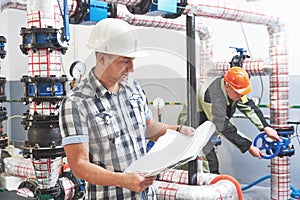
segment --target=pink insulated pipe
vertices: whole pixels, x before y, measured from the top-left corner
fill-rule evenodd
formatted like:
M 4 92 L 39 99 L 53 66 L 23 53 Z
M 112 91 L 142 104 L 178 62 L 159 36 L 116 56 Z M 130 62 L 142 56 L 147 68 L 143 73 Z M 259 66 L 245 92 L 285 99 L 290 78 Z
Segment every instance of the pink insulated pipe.
M 48 86 L 44 91 L 41 88 L 46 80 L 50 80 L 50 78 L 62 77 L 62 57 L 62 50 L 57 48 L 53 45 L 49 44 L 43 46 L 39 43 L 42 38 L 47 38 L 49 42 L 59 34 L 56 31 L 63 27 L 61 12 L 57 1 L 47 0 L 27 0 L 27 28 L 21 28 L 21 35 L 23 36 L 31 32 L 32 46 L 24 44 L 24 37 L 23 39 L 22 52 L 28 55 L 28 77 L 22 78 L 30 81 L 31 79 L 44 81 L 41 85 L 39 82 L 34 83 L 36 87 L 34 91 L 36 96 L 40 99 L 49 90 L 57 89 L 55 85 Z M 58 115 L 57 107 L 57 103 L 53 103 L 50 98 L 44 100 L 38 101 L 34 99 L 30 102 L 30 106 L 27 120 L 33 119 L 30 125 L 29 123 L 28 136 L 28 142 L 25 142 L 24 147 L 27 156 L 31 158 L 35 173 L 38 189 L 45 191 L 50 188 L 54 188 L 57 183 L 59 175 L 58 171 L 62 162 L 63 152 L 63 148 L 59 142 L 59 137 L 55 138 L 58 132 L 54 118 L 49 118 Z M 33 118 L 43 116 L 44 119 L 51 119 L 42 123 L 38 123 L 38 118 Z M 54 155 L 54 151 L 59 152 L 56 156 L 50 156 L 50 151 Z M 25 91 L 31 91 L 25 83 Z M 43 150 L 49 151 L 43 156 Z M 35 35 L 32 33 L 40 33 Z

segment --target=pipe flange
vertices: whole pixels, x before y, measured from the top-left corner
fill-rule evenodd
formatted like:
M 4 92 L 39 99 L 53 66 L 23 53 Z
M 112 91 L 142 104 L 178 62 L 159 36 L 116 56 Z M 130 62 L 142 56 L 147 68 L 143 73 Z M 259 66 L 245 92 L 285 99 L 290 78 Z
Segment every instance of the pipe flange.
M 177 4 L 177 13 L 171 14 L 166 14 L 162 15 L 163 18 L 172 19 L 173 19 L 177 18 L 183 14 L 188 3 L 187 0 L 180 0 Z
M 36 159 L 49 158 L 54 159 L 58 157 L 65 157 L 65 153 L 63 147 L 64 146 L 60 146 L 51 148 L 52 147 L 47 148 L 31 147 L 26 146 L 27 144 L 25 143 L 22 147 L 24 157 L 27 158 Z
M 130 6 L 126 5 L 127 8 L 130 13 L 135 14 L 144 14 L 150 11 L 153 4 L 152 5 L 152 1 L 148 0 L 142 0 L 139 5 Z
M 50 53 L 54 50 L 58 50 L 59 52 L 60 50 L 63 55 L 66 51 L 68 47 L 61 46 L 59 40 L 62 38 L 58 38 L 58 32 L 61 30 L 48 26 L 50 27 L 44 28 L 39 28 L 32 26 L 34 27 L 28 28 L 23 27 L 22 26 L 20 35 L 22 36 L 22 43 L 20 46 L 20 48 L 23 53 L 23 54 L 28 55 L 28 51 L 31 50 L 35 53 L 36 52 L 40 49 L 48 49 Z
M 88 12 L 89 4 L 87 0 L 77 0 L 77 6 L 75 12 L 73 14 L 69 15 L 69 20 L 70 24 L 79 24 L 83 22 L 89 11 Z
M 57 199 L 58 196 L 59 198 L 63 190 L 62 185 L 58 184 L 57 183 L 54 187 L 50 188 L 40 189 L 39 187 L 36 191 L 36 197 L 39 199 Z M 61 200 L 63 199 L 59 199 L 57 200 Z
M 20 81 L 25 83 L 24 87 L 24 91 L 25 97 L 22 97 L 22 100 L 26 105 L 32 102 L 36 102 L 38 105 L 43 102 L 50 102 L 54 105 L 58 102 L 62 100 L 66 94 L 66 87 L 65 85 L 68 79 L 66 75 L 62 75 L 61 77 L 52 76 L 48 77 L 43 77 L 37 76 L 33 77 L 27 76 L 23 76 L 20 80 Z
M 113 3 L 108 3 L 108 17 L 111 18 L 116 18 L 117 16 L 117 4 Z

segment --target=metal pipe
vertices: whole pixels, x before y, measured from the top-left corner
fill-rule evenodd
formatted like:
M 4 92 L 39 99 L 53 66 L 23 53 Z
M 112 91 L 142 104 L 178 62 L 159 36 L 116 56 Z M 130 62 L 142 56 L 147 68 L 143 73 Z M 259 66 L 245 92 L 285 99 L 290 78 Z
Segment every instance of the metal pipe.
M 186 15 L 186 32 L 187 38 L 186 36 L 187 59 L 187 117 L 188 115 L 187 121 L 189 126 L 193 127 L 197 127 L 197 123 L 196 110 L 197 107 L 196 102 L 196 97 L 197 85 L 196 80 L 195 57 L 195 17 L 192 13 L 192 15 Z M 189 184 L 192 185 L 196 185 L 197 183 L 197 172 L 198 170 L 197 159 L 196 159 L 189 162 L 188 162 Z
M 232 182 L 228 180 L 223 180 L 214 184 L 198 186 L 196 185 L 187 185 L 169 182 L 159 181 L 154 181 L 153 186 L 156 192 L 156 196 L 158 200 L 163 200 L 186 199 L 218 199 L 239 200 L 243 200 L 239 196 L 236 186 Z
M 268 65 L 265 60 L 261 58 L 248 58 L 250 59 L 246 59 L 243 63 L 243 68 L 252 76 L 263 76 L 270 75 L 271 71 L 269 63 Z M 216 61 L 215 64 L 213 71 L 213 75 L 224 75 L 224 74 L 230 67 L 230 65 L 228 61 Z
M 0 3 L 0 12 L 1 12 L 6 9 L 8 8 L 22 10 L 26 11 L 26 8 L 27 0 L 1 0 Z
M 175 183 L 188 185 L 188 171 L 186 170 L 173 169 L 169 169 L 161 173 L 160 174 L 158 178 L 159 181 L 170 182 Z M 219 176 L 218 174 L 214 174 L 208 173 L 198 172 L 197 175 L 197 184 L 195 184 L 199 186 L 204 185 L 209 185 L 212 180 L 218 176 Z

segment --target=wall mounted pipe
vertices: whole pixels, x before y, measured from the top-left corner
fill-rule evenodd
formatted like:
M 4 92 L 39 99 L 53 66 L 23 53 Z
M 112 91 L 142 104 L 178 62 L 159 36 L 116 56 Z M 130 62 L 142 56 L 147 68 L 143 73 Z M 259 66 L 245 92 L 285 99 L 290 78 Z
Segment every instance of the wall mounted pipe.
M 188 185 L 188 173 L 186 170 L 174 169 L 168 169 L 160 174 L 158 178 L 159 181 L 170 182 L 175 183 Z M 197 184 L 198 186 L 205 185 L 209 185 L 213 179 L 214 179 L 218 176 L 220 176 L 216 174 L 206 173 L 199 172 L 197 175 Z
M 26 11 L 27 4 L 27 0 L 0 0 L 0 12 L 2 12 L 4 10 L 9 8 L 14 9 L 22 10 Z
M 263 58 L 247 58 L 243 63 L 243 68 L 245 68 L 248 73 L 252 76 L 263 76 L 270 75 L 271 71 L 270 67 Z M 228 61 L 217 61 L 213 63 L 215 63 L 215 66 L 213 70 L 213 75 L 224 75 L 224 74 L 230 67 L 230 65 Z
M 188 185 L 168 182 L 160 181 L 154 181 L 153 186 L 156 192 L 156 196 L 158 200 L 169 200 L 182 199 L 191 200 L 195 199 L 199 200 L 216 199 L 239 200 L 243 200 L 242 193 L 240 187 L 237 187 L 236 184 L 229 180 L 219 180 L 216 182 L 211 184 L 199 186 L 197 185 Z
M 4 11 L 6 9 L 14 9 L 26 11 L 27 9 L 27 0 L 0 0 L 0 12 Z M 78 5 L 76 0 L 69 0 L 68 5 L 69 15 L 74 14 L 75 10 Z M 63 0 L 59 0 L 61 1 Z

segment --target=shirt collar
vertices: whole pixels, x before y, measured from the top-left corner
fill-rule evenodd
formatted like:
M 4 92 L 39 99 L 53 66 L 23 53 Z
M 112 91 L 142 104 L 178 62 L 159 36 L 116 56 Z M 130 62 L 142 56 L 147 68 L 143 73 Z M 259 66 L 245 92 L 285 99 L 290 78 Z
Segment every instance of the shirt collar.
M 100 96 L 104 96 L 106 94 L 112 94 L 111 91 L 110 91 L 104 87 L 104 86 L 97 78 L 94 73 L 95 66 L 94 68 L 93 66 L 92 71 L 91 69 L 88 76 L 89 78 L 89 82 L 91 86 L 96 92 L 95 94 L 98 99 Z M 121 90 L 126 87 L 128 87 L 128 84 L 127 79 L 126 81 L 120 82 L 120 90 Z

